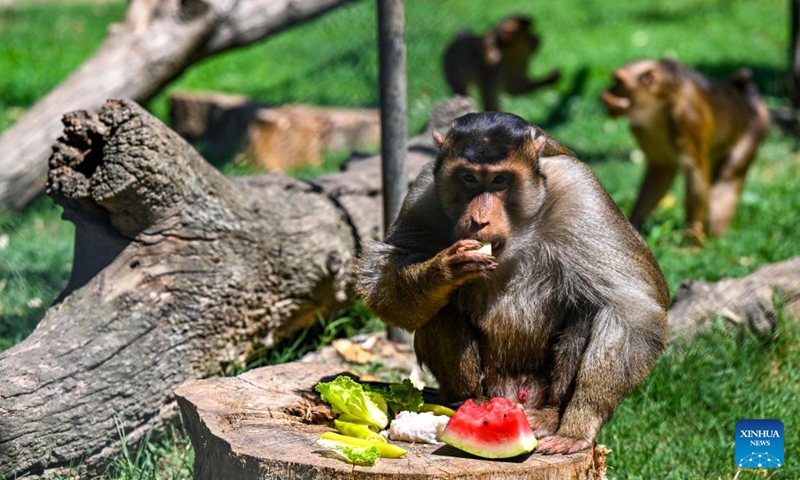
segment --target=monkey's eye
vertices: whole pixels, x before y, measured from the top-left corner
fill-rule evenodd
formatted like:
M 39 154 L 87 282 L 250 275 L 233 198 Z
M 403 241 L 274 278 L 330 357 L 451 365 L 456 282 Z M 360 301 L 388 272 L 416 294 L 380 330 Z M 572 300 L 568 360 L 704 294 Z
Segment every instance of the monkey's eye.
M 462 174 L 462 180 L 463 180 L 465 184 L 474 185 L 478 183 L 479 181 L 477 177 L 474 174 L 470 173 L 466 173 Z
M 642 84 L 647 85 L 648 85 L 652 84 L 655 79 L 655 77 L 652 71 L 646 71 L 639 76 L 639 80 Z
M 506 185 L 508 181 L 508 179 L 506 175 L 502 174 L 497 174 L 499 175 L 495 175 L 491 182 L 493 186 L 498 187 L 502 187 Z

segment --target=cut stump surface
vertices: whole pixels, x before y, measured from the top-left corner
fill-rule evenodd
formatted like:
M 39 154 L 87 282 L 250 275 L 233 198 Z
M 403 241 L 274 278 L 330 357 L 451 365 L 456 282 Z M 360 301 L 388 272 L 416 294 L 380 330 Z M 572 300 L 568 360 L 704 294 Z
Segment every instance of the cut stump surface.
M 262 479 L 485 479 L 501 480 L 514 479 L 604 479 L 604 449 L 565 456 L 546 456 L 535 454 L 499 461 L 480 459 L 446 445 L 430 445 L 393 442 L 409 451 L 402 459 L 382 459 L 373 467 L 353 466 L 327 456 L 315 442 L 321 433 L 333 430 L 329 421 L 332 415 L 329 408 L 320 401 L 313 388 L 316 383 L 330 380 L 342 372 L 339 366 L 292 363 L 253 370 L 234 378 L 214 378 L 187 383 L 175 391 L 195 450 L 195 480 L 235 478 L 239 480 Z

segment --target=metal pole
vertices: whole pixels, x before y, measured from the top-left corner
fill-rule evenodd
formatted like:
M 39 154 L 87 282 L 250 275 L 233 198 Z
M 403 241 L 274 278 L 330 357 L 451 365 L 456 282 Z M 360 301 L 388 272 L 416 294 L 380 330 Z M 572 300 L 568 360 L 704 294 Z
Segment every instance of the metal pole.
M 377 0 L 378 6 L 379 77 L 380 91 L 383 207 L 384 230 L 387 230 L 390 224 L 396 219 L 408 188 L 408 175 L 406 165 L 407 141 L 407 101 L 405 19 L 403 0 Z M 399 328 L 389 327 L 388 332 L 389 339 L 395 341 L 409 342 L 411 337 L 409 333 Z
M 790 0 L 790 49 L 789 53 L 790 67 L 789 94 L 794 110 L 794 115 L 797 116 L 797 110 L 800 109 L 800 31 L 800 1 L 796 0 Z

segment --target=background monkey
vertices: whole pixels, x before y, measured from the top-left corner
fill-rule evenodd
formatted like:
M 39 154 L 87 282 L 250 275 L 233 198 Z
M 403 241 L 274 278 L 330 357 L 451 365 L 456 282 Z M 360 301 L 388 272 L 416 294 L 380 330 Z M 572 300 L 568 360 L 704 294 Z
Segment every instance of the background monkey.
M 634 226 L 638 229 L 672 184 L 678 170 L 682 170 L 685 176 L 685 212 L 688 236 L 697 243 L 704 243 L 707 231 L 716 236 L 723 236 L 731 223 L 747 171 L 768 128 L 768 112 L 756 89 L 749 70 L 741 70 L 729 80 L 713 82 L 673 60 L 639 60 L 619 68 L 614 74 L 615 83 L 602 97 L 612 117 L 624 116 L 629 119 L 632 132 L 647 159 L 647 170 L 630 217 Z
M 444 71 L 447 82 L 455 94 L 467 96 L 469 85 L 476 85 L 481 95 L 484 111 L 500 111 L 499 95 L 504 92 L 513 95 L 519 95 L 532 92 L 542 87 L 555 83 L 560 77 L 560 71 L 554 70 L 543 79 L 532 79 L 527 76 L 528 59 L 539 47 L 540 39 L 532 30 L 532 20 L 526 17 L 508 17 L 484 35 L 475 35 L 465 32 L 458 34 L 445 50 L 443 60 Z
M 357 289 L 374 312 L 390 324 L 415 331 L 415 348 L 419 361 L 430 369 L 440 384 L 440 392 L 447 400 L 502 396 L 524 404 L 543 453 L 570 453 L 588 448 L 623 398 L 646 377 L 666 343 L 668 292 L 662 272 L 646 245 L 615 205 L 589 168 L 544 132 L 514 115 L 489 112 L 458 117 L 446 137 L 433 134 L 441 149 L 436 160 L 422 172 L 410 190 L 396 222 L 390 228 L 386 240 L 368 245 L 359 261 Z M 492 255 L 474 252 L 484 241 L 492 243 Z

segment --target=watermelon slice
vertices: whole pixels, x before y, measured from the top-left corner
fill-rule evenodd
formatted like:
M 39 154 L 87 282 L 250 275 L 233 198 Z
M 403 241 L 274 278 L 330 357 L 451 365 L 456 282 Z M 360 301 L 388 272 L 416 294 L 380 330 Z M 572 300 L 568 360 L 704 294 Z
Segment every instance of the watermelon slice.
M 508 458 L 532 451 L 539 445 L 534 435 L 521 405 L 504 398 L 499 397 L 478 406 L 470 399 L 463 404 L 450 419 L 440 437 L 442 441 L 468 453 L 485 458 Z

